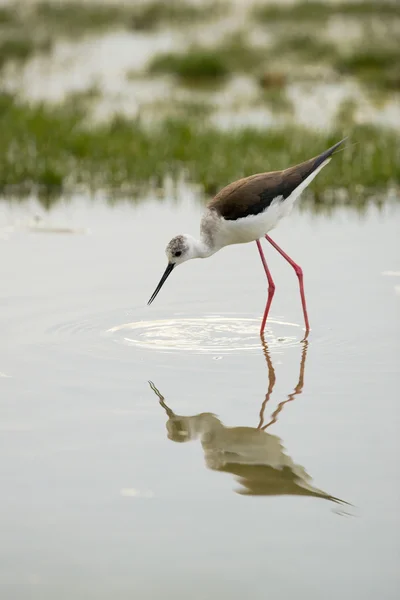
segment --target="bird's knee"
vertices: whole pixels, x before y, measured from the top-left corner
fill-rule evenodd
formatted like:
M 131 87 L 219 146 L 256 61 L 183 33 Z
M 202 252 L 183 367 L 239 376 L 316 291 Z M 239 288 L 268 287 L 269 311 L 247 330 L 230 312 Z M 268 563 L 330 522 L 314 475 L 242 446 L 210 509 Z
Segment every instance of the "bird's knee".
M 296 274 L 299 279 L 302 279 L 303 277 L 303 272 L 302 268 L 298 265 L 297 264 L 294 268 Z

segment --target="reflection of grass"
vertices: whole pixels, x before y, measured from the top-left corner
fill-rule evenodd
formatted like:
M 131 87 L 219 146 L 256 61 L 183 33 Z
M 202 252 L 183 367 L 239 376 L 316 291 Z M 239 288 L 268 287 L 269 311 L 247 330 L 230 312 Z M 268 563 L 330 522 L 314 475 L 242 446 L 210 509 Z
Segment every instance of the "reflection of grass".
M 342 57 L 338 60 L 336 65 L 339 71 L 356 76 L 367 83 L 375 86 L 400 89 L 400 48 L 387 48 L 383 47 L 377 48 L 373 48 L 366 46 L 355 50 L 351 53 Z
M 262 50 L 253 48 L 240 37 L 222 43 L 212 48 L 205 48 L 198 46 L 194 46 L 183 52 L 156 55 L 150 63 L 148 69 L 150 73 L 168 73 L 176 75 L 183 80 L 191 81 L 214 80 L 223 78 L 233 72 L 256 70 L 264 59 Z
M 268 4 L 255 7 L 254 13 L 257 18 L 267 22 L 290 20 L 289 21 L 307 20 L 311 21 L 322 20 L 332 16 L 347 16 L 352 17 L 375 16 L 400 17 L 400 6 L 397 0 L 382 0 L 378 2 L 375 0 L 339 2 L 323 2 L 310 0 L 291 3 L 282 3 Z
M 8 96 L 0 96 L 0 125 L 2 140 L 0 147 L 0 188 L 13 184 L 28 189 L 38 185 L 48 188 L 79 182 L 96 187 L 130 185 L 148 182 L 156 177 L 161 178 L 167 174 L 176 175 L 184 167 L 192 180 L 203 184 L 208 191 L 215 190 L 233 180 L 252 173 L 286 167 L 319 153 L 341 137 L 342 131 L 326 134 L 313 132 L 303 128 L 288 127 L 264 131 L 253 128 L 238 130 L 222 131 L 201 118 L 165 119 L 146 127 L 138 120 L 119 118 L 108 124 L 87 125 L 86 115 L 77 100 L 62 107 L 50 108 L 20 104 Z M 359 126 L 354 129 L 351 139 L 359 144 L 339 153 L 313 184 L 313 189 L 318 193 L 328 188 L 364 186 L 376 189 L 385 186 L 390 182 L 400 182 L 400 136 L 394 132 Z

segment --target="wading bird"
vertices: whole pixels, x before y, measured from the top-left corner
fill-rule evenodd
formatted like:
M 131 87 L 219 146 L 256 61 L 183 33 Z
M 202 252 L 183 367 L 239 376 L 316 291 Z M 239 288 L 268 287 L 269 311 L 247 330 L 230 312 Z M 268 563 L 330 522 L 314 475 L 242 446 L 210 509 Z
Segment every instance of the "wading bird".
M 303 270 L 269 237 L 268 232 L 276 226 L 281 219 L 289 214 L 295 201 L 325 165 L 329 163 L 334 152 L 345 140 L 341 140 L 323 153 L 298 165 L 279 171 L 256 174 L 236 181 L 223 188 L 209 203 L 201 220 L 200 239 L 196 239 L 189 234 L 179 235 L 171 240 L 166 249 L 168 265 L 148 304 L 152 303 L 170 274 L 176 266 L 190 259 L 209 257 L 227 245 L 256 241 L 268 282 L 268 297 L 261 325 L 260 334 L 264 331 L 269 311 L 275 290 L 275 286 L 263 252 L 260 240 L 263 236 L 273 246 L 294 269 L 299 283 L 306 333 L 310 330 L 304 291 Z

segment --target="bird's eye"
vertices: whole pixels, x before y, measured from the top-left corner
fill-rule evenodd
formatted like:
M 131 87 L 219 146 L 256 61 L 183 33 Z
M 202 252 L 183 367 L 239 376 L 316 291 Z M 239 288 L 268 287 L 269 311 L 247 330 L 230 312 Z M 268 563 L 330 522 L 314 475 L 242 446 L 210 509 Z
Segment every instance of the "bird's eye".
M 177 257 L 181 256 L 182 252 L 180 251 L 176 251 L 174 254 L 175 257 Z

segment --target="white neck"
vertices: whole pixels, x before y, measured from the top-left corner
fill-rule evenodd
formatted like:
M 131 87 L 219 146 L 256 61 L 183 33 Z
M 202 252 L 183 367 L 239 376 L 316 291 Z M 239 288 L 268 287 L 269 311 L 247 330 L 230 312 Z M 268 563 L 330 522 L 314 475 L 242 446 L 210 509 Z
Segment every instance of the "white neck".
M 190 246 L 192 258 L 205 258 L 210 256 L 215 253 L 219 249 L 212 246 L 207 239 L 205 239 L 201 235 L 201 239 L 197 239 L 191 236 L 187 236 L 190 240 Z
M 190 416 L 192 417 L 187 417 L 187 421 L 190 426 L 193 438 L 199 436 L 197 435 L 204 436 L 205 434 L 212 433 L 225 427 L 218 418 L 214 414 L 210 413 L 201 413 L 201 414 Z
M 204 258 L 208 257 L 215 253 L 217 249 L 207 244 L 205 241 L 201 240 L 196 240 L 197 244 L 197 249 L 199 256 L 199 257 Z

